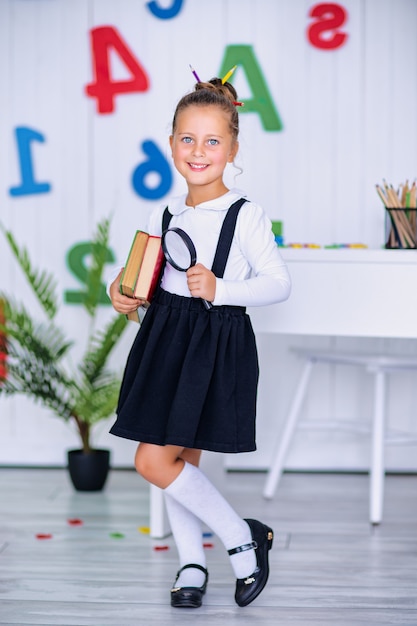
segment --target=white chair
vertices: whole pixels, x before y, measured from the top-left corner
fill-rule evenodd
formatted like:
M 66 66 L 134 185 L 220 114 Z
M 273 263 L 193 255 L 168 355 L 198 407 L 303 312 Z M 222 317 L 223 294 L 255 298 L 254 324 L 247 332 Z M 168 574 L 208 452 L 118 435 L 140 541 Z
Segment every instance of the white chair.
M 376 355 L 329 351 L 322 351 L 297 348 L 293 349 L 304 361 L 304 366 L 282 431 L 279 435 L 273 454 L 273 460 L 268 472 L 267 478 L 263 493 L 264 497 L 269 499 L 273 497 L 283 471 L 286 458 L 298 421 L 300 413 L 314 365 L 322 363 L 359 366 L 374 376 L 374 396 L 373 419 L 370 429 L 363 424 L 355 425 L 352 421 L 351 428 L 361 432 L 371 432 L 370 487 L 370 503 L 369 515 L 371 524 L 379 524 L 382 519 L 385 467 L 384 462 L 384 449 L 386 444 L 417 444 L 417 437 L 402 433 L 399 435 L 385 430 L 385 411 L 386 375 L 391 372 L 402 370 L 417 370 L 417 359 L 394 356 Z M 334 420 L 326 425 L 331 428 L 337 428 L 338 424 Z M 314 420 L 308 420 L 308 427 L 315 428 Z M 323 421 L 319 426 L 323 429 Z

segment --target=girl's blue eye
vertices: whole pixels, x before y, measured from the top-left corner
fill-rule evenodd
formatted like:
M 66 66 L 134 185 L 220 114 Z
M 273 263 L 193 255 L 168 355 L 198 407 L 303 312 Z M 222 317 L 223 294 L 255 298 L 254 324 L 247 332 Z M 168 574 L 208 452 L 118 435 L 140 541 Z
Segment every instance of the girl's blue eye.
M 218 140 L 214 139 L 211 139 L 207 142 L 211 145 L 217 145 L 219 143 Z
M 192 139 L 189 137 L 184 137 L 183 140 L 184 143 L 191 143 Z

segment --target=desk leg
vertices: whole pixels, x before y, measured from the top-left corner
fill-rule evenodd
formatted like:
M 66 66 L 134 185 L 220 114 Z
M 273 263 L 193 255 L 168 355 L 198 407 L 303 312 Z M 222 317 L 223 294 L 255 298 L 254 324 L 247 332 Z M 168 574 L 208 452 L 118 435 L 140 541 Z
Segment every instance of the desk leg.
M 303 400 L 305 395 L 313 364 L 313 360 L 309 359 L 305 364 L 300 380 L 298 384 L 282 434 L 280 433 L 273 455 L 273 461 L 268 473 L 263 495 L 266 499 L 271 499 L 274 494 L 282 473 L 285 460 L 289 446 L 291 442 Z
M 170 534 L 170 528 L 165 508 L 164 496 L 163 491 L 154 485 L 150 485 L 150 536 L 153 538 L 161 538 Z
M 374 401 L 374 410 L 372 440 L 372 454 L 370 474 L 370 522 L 373 524 L 379 524 L 382 519 L 385 469 L 384 464 L 384 451 L 385 435 L 384 431 L 385 425 L 385 417 L 384 413 L 385 409 L 385 372 L 377 368 L 374 373 L 375 378 Z

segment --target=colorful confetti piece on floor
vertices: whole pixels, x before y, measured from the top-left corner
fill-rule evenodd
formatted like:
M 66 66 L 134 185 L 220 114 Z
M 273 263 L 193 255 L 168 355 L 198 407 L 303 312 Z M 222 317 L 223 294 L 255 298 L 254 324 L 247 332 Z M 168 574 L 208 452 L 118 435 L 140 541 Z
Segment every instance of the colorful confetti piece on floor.
M 138 527 L 138 531 L 144 534 L 150 534 L 150 528 L 145 526 L 140 526 L 142 527 Z
M 154 549 L 156 551 L 165 551 L 169 550 L 169 546 L 167 545 L 157 545 L 159 546 L 154 546 L 153 550 Z
M 125 536 L 123 533 L 117 532 L 113 532 L 108 535 L 112 538 L 119 539 L 126 537 Z
M 76 518 L 72 518 L 67 520 L 68 524 L 72 526 L 78 526 L 83 525 L 83 521 L 80 519 Z
M 54 536 L 52 534 L 46 533 L 39 533 L 35 535 L 36 538 L 40 540 L 45 540 L 50 539 Z

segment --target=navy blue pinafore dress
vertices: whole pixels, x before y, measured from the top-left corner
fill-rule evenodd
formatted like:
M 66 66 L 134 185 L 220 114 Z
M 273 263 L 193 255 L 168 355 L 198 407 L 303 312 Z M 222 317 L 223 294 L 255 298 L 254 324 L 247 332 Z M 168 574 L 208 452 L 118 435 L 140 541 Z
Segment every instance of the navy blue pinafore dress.
M 250 319 L 244 307 L 230 306 L 214 306 L 208 311 L 200 298 L 178 296 L 158 288 L 133 344 L 126 365 L 117 410 L 117 419 L 110 432 L 115 435 L 137 441 L 163 445 L 170 445 L 228 453 L 248 452 L 256 449 L 255 432 L 256 400 L 259 370 L 256 343 Z M 234 233 L 238 213 L 245 200 L 241 198 L 229 208 L 224 219 L 212 267 L 213 272 L 219 279 L 223 277 Z M 171 216 L 166 210 L 164 216 L 164 230 Z

